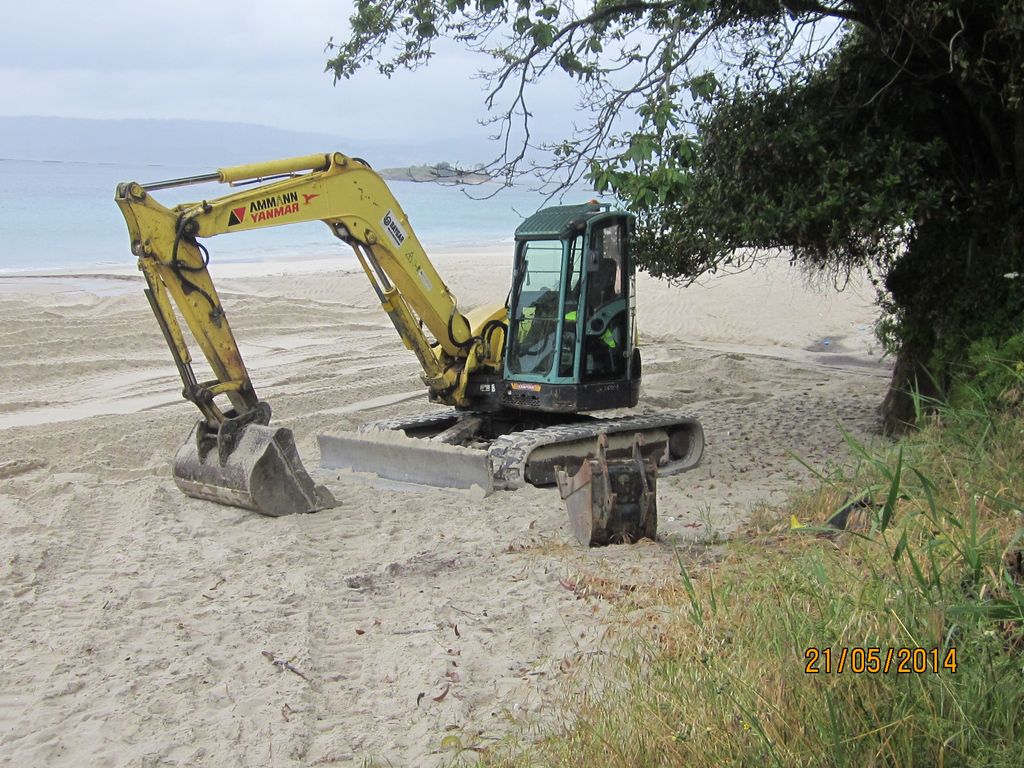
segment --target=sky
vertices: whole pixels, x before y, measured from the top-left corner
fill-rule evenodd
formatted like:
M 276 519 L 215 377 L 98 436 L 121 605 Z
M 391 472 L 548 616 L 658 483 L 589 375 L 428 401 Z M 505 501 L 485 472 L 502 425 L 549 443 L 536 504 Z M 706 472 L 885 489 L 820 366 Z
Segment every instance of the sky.
M 487 137 L 493 130 L 478 124 L 485 115 L 483 83 L 473 75 L 488 63 L 484 58 L 449 46 L 427 68 L 386 79 L 371 70 L 333 86 L 333 75 L 324 72 L 328 39 L 345 37 L 352 4 L 343 0 L 179 0 L 175 2 L 49 0 L 48 2 L 7 2 L 0 37 L 0 116 L 32 115 L 89 118 L 180 118 L 252 123 L 299 131 L 313 131 L 348 137 L 368 136 L 407 143 L 444 137 L 480 147 L 481 160 L 489 159 Z M 537 131 L 553 139 L 562 137 L 571 121 L 576 94 L 568 78 L 544 83 L 533 95 Z

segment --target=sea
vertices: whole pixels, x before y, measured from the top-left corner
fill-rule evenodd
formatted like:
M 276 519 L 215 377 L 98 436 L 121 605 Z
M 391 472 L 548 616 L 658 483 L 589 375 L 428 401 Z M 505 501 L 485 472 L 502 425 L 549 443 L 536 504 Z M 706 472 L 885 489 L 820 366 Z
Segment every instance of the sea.
M 118 183 L 129 181 L 144 183 L 205 173 L 214 169 L 174 165 L 141 165 L 62 161 L 0 159 L 0 274 L 39 271 L 134 266 L 127 230 L 113 196 Z M 495 184 L 453 186 L 405 181 L 387 182 L 428 253 L 434 250 L 508 245 L 510 254 L 515 226 L 543 205 L 583 202 L 594 195 L 579 189 L 559 199 L 549 200 L 544 194 L 527 186 L 501 189 Z M 313 258 L 355 259 L 349 247 L 336 240 L 322 222 L 309 223 L 222 235 L 203 241 L 211 251 L 211 262 L 261 262 Z M 203 184 L 164 190 L 153 193 L 163 205 L 207 199 L 230 193 L 232 188 L 219 184 Z

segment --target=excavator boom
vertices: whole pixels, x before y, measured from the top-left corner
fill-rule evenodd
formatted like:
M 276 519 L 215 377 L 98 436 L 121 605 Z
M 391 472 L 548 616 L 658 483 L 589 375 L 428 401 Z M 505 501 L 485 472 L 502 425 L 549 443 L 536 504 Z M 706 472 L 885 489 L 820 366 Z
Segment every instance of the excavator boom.
M 320 509 L 335 505 L 329 491 L 313 482 L 299 458 L 290 430 L 270 427 L 271 409 L 256 393 L 208 270 L 209 252 L 202 239 L 228 233 L 321 219 L 334 235 L 350 245 L 405 345 L 416 354 L 432 399 L 455 406 L 467 406 L 466 386 L 474 371 L 500 371 L 504 338 L 500 330 L 505 311 L 502 305 L 473 315 L 489 332 L 483 336 L 472 327 L 425 254 L 402 209 L 382 179 L 363 162 L 336 152 L 227 168 L 208 174 L 148 184 L 120 183 L 115 197 L 128 225 L 132 249 L 147 282 L 146 294 L 182 379 L 184 397 L 195 404 L 203 416 L 175 458 L 173 469 L 176 482 L 186 494 L 275 515 Z M 240 190 L 218 198 L 166 208 L 150 194 L 161 189 L 207 182 L 245 185 Z M 211 381 L 197 381 L 179 315 L 200 348 L 214 375 Z

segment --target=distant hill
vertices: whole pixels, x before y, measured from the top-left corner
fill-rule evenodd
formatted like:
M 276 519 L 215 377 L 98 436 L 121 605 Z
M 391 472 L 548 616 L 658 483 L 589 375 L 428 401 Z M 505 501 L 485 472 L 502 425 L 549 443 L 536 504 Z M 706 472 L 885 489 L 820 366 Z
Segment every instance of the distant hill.
M 52 117 L 0 117 L 0 159 L 50 160 L 104 163 L 176 165 L 192 167 L 215 167 L 337 150 L 366 159 L 373 167 L 412 165 L 426 157 L 456 157 L 463 166 L 470 166 L 488 156 L 489 147 L 479 142 L 475 145 L 457 137 L 403 144 L 320 133 L 292 131 L 251 124 L 190 120 L 99 120 Z M 466 157 L 466 152 L 476 152 L 474 157 Z
M 451 185 L 472 185 L 481 184 L 492 180 L 491 176 L 481 169 L 465 169 L 446 162 L 442 162 L 434 164 L 418 165 L 399 168 L 383 168 L 378 171 L 384 179 L 393 180 L 437 183 Z

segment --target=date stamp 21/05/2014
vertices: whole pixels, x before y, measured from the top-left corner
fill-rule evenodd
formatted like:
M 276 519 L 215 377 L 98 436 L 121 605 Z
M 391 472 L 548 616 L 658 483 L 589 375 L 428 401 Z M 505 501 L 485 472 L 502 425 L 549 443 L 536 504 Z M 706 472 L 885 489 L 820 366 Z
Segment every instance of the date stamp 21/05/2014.
M 854 646 L 837 648 L 823 647 L 809 647 L 804 650 L 805 674 L 825 674 L 849 672 L 856 674 L 870 674 L 894 672 L 898 674 L 955 673 L 958 664 L 956 647 L 946 649 L 915 647 L 887 648 Z

